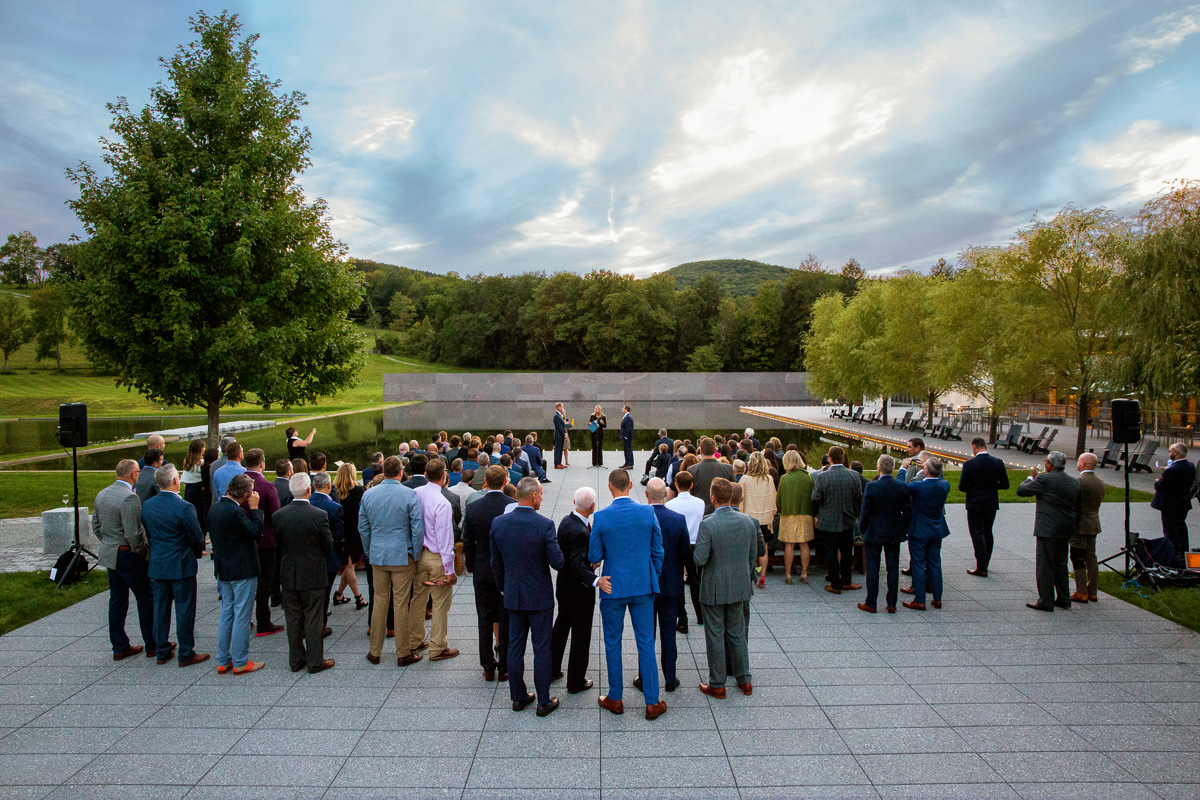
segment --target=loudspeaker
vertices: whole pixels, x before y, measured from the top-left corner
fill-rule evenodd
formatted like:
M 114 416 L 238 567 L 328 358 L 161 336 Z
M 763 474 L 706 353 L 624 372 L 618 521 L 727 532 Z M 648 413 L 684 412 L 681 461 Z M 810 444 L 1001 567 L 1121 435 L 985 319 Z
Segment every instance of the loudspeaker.
M 1139 401 L 1126 399 L 1113 399 L 1111 403 L 1112 433 L 1113 441 L 1117 443 L 1136 443 L 1142 437 Z
M 60 404 L 60 417 L 58 429 L 59 442 L 64 447 L 82 447 L 88 445 L 87 416 L 87 405 L 83 403 Z

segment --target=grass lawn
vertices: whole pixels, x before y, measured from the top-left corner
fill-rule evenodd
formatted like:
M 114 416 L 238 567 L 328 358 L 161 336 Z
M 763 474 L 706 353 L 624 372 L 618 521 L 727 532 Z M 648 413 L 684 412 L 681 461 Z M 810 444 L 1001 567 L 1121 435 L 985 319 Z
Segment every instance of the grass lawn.
M 1196 631 L 1200 631 L 1200 587 L 1154 589 L 1133 584 L 1128 588 L 1124 587 L 1125 580 L 1121 575 L 1102 568 L 1099 577 L 1099 589 L 1106 593 Z
M 102 567 L 93 570 L 81 581 L 73 586 L 58 589 L 45 571 L 6 573 L 0 574 L 0 634 L 4 634 L 108 589 L 107 573 Z

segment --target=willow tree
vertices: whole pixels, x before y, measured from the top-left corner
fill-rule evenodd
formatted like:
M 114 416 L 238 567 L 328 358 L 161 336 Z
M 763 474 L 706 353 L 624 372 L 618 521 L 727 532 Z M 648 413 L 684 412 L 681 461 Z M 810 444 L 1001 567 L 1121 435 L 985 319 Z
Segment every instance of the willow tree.
M 221 409 L 251 399 L 261 404 L 300 405 L 349 386 L 362 366 L 362 343 L 347 315 L 360 303 L 361 285 L 344 260 L 344 247 L 330 235 L 324 201 L 306 199 L 297 179 L 309 165 L 310 134 L 300 121 L 303 94 L 284 92 L 256 66 L 255 36 L 244 36 L 236 15 L 209 16 L 202 13 L 190 20 L 197 39 L 162 61 L 168 76 L 151 90 L 150 104 L 135 112 L 123 97 L 110 104 L 113 138 L 101 140 L 108 175 L 103 177 L 85 162 L 67 172 L 81 193 L 71 204 L 89 236 L 77 255 L 73 323 L 94 363 L 115 373 L 118 382 L 157 402 L 202 408 L 207 412 L 210 444 L 218 440 Z
M 881 318 L 874 303 L 875 293 L 863 290 L 848 302 L 841 293 L 835 292 L 820 297 L 813 305 L 811 330 L 804 336 L 805 367 L 808 372 L 808 388 L 813 397 L 841 399 L 851 406 L 867 397 L 879 396 L 881 391 L 868 354 L 868 345 L 875 337 Z

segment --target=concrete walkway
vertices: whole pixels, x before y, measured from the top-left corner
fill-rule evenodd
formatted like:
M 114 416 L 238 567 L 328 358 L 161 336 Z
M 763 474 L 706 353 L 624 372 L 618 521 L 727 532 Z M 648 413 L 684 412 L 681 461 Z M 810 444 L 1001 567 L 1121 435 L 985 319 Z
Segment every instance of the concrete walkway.
M 112 662 L 103 594 L 0 638 L 0 798 L 519 798 L 1196 798 L 1200 791 L 1200 635 L 1102 594 L 1100 603 L 1048 614 L 1023 607 L 1033 596 L 1032 505 L 1008 504 L 1001 509 L 991 578 L 966 576 L 971 561 L 962 505 L 948 510 L 952 536 L 945 542 L 945 610 L 869 615 L 856 610 L 862 591 L 836 597 L 823 591 L 818 570 L 812 585 L 784 585 L 777 569 L 751 604 L 750 645 L 755 694 L 712 701 L 694 688 L 706 675 L 703 632 L 696 624 L 680 642 L 680 690 L 664 695 L 669 711 L 652 724 L 641 717 L 636 690 L 625 688 L 628 713 L 617 718 L 596 707 L 597 690 L 571 696 L 555 683 L 564 706 L 547 718 L 511 711 L 507 686 L 485 683 L 479 673 L 471 580 L 459 583 L 451 611 L 450 643 L 463 651 L 457 660 L 402 668 L 365 662 L 367 617 L 351 605 L 334 608 L 326 653 L 338 667 L 316 676 L 287 670 L 285 634 L 251 640 L 252 658 L 266 661 L 266 669 L 244 677 L 217 676 L 213 662 L 183 670 L 140 657 Z M 581 452 L 570 470 L 553 472 L 542 511 L 557 520 L 569 512 L 571 492 L 585 483 L 604 491 L 606 471 L 585 469 Z M 214 653 L 217 601 L 208 563 L 201 567 L 197 647 Z M 1103 510 L 1102 553 L 1119 547 L 1119 505 Z M 603 691 L 601 631 L 596 616 L 590 674 Z M 1157 532 L 1157 513 L 1138 503 L 1134 527 Z M 627 627 L 624 650 L 627 688 L 633 676 L 634 647 Z

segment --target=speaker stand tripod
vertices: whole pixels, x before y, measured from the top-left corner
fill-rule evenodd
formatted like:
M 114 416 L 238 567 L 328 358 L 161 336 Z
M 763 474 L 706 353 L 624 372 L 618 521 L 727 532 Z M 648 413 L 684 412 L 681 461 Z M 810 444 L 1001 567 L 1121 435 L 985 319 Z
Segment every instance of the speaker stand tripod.
M 1129 442 L 1124 442 L 1124 522 L 1125 546 L 1118 552 L 1098 562 L 1098 566 L 1103 565 L 1122 575 L 1127 581 L 1131 576 L 1131 559 L 1134 555 L 1133 549 L 1138 538 L 1137 534 L 1131 534 L 1130 527 L 1130 486 L 1129 475 L 1131 469 L 1129 451 Z M 1110 566 L 1109 562 L 1124 555 L 1124 571 L 1119 571 Z
M 70 549 L 73 555 L 67 567 L 57 576 L 56 587 L 61 589 L 67 577 L 72 573 L 75 566 L 84 553 L 92 557 L 93 562 L 88 569 L 89 573 L 98 561 L 96 554 L 84 547 L 81 540 L 79 518 L 79 495 L 77 457 L 77 446 L 72 446 L 73 479 L 74 541 Z

